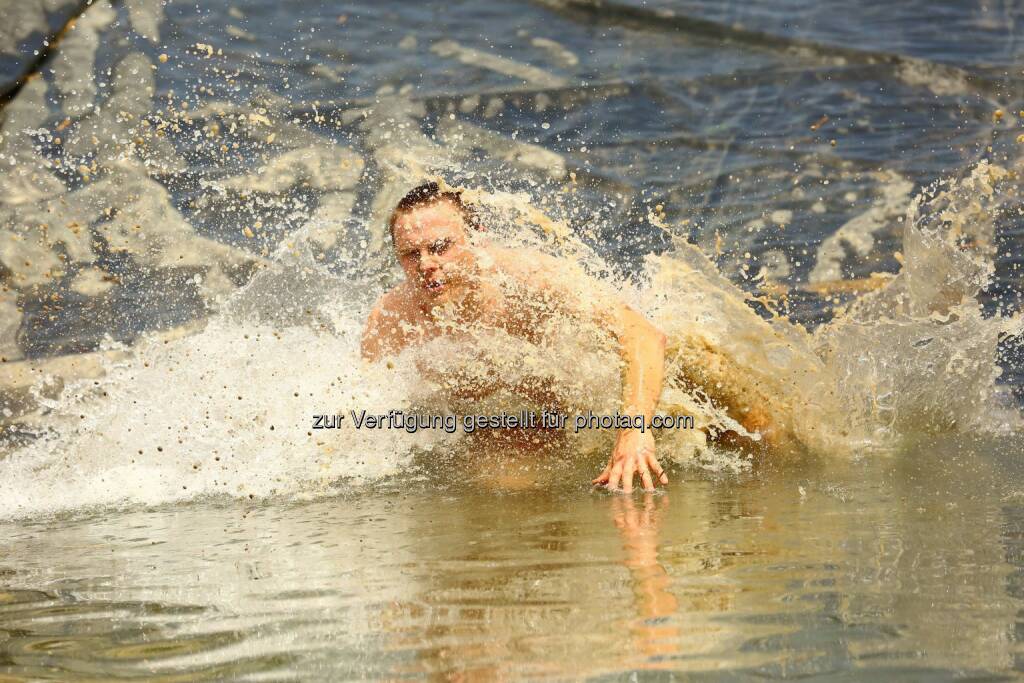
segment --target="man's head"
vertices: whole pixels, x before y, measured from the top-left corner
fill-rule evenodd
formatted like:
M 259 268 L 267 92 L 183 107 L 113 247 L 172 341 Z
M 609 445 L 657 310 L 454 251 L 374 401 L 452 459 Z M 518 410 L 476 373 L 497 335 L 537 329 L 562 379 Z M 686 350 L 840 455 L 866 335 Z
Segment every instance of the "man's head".
M 389 224 L 396 255 L 410 283 L 418 287 L 433 300 L 443 301 L 458 298 L 472 282 L 479 271 L 477 257 L 470 243 L 470 230 L 480 227 L 471 208 L 463 202 L 459 192 L 442 191 L 437 183 L 431 182 L 418 186 L 405 195 L 392 213 Z

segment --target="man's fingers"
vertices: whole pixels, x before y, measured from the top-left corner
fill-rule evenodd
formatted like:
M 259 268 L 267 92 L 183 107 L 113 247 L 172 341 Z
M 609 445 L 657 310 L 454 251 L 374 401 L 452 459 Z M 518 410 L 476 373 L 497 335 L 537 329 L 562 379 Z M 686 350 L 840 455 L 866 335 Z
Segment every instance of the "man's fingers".
M 622 463 L 618 462 L 612 468 L 608 484 L 608 489 L 613 489 L 618 488 L 623 472 Z
M 664 471 L 664 470 L 653 454 L 654 453 L 648 454 L 648 464 L 655 478 L 663 484 L 668 484 L 668 478 Z
M 651 491 L 655 489 L 658 484 L 668 484 L 668 478 L 657 459 L 653 448 L 645 447 L 636 454 L 627 455 L 620 458 L 614 458 L 605 468 L 598 477 L 592 480 L 592 484 L 599 485 L 604 485 L 610 490 L 621 489 L 625 493 L 631 493 L 633 489 L 633 480 L 635 476 L 639 475 L 644 490 Z
M 642 476 L 641 476 L 644 489 L 648 491 L 652 490 L 655 488 L 650 471 L 646 466 L 641 466 L 641 472 Z
M 631 493 L 633 489 L 633 481 L 636 470 L 635 462 L 630 461 L 623 469 L 622 486 L 623 493 Z

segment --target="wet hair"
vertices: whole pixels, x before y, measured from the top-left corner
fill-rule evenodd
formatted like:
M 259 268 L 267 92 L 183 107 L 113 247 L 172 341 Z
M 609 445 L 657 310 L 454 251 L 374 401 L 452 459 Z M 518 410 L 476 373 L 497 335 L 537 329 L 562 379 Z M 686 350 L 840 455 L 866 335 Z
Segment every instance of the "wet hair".
M 442 191 L 438 183 L 432 181 L 420 185 L 412 189 L 398 202 L 389 219 L 389 231 L 394 242 L 394 230 L 397 220 L 403 215 L 417 208 L 434 204 L 441 201 L 449 201 L 457 208 L 467 226 L 473 229 L 481 230 L 482 226 L 473 208 L 462 199 L 460 191 Z

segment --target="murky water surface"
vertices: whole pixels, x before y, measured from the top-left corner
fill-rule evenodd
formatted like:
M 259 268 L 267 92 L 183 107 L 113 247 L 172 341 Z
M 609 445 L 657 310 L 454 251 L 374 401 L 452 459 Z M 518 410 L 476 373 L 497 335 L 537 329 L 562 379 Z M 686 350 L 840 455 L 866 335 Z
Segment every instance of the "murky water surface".
M 706 475 L 678 470 L 667 493 L 629 496 L 596 494 L 575 483 L 589 470 L 519 465 L 521 491 L 483 481 L 453 484 L 471 477 L 460 472 L 437 473 L 311 503 L 206 504 L 2 525 L 2 672 L 29 677 L 217 679 L 227 676 L 316 679 L 437 677 L 620 678 L 631 672 L 664 672 L 730 680 L 812 676 L 827 679 L 925 680 L 1014 678 L 1019 670 L 1024 478 L 1017 451 L 998 444 L 932 442 L 912 445 L 892 458 L 794 463 L 745 475 Z
M 394 275 L 379 219 L 390 190 L 409 185 L 389 167 L 395 148 L 414 160 L 444 150 L 454 180 L 492 190 L 524 190 L 537 206 L 563 216 L 613 271 L 637 273 L 641 256 L 668 248 L 666 232 L 701 245 L 728 278 L 750 291 L 769 283 L 791 291 L 781 309 L 810 327 L 832 318 L 832 300 L 811 286 L 900 268 L 903 222 L 912 194 L 941 177 L 962 178 L 981 159 L 1016 167 L 1024 105 L 1022 10 L 1010 2 L 758 2 L 541 0 L 537 2 L 125 2 L 93 16 L 90 59 L 51 59 L 13 102 L 37 97 L 35 148 L 6 150 L 12 168 L 42 169 L 44 160 L 70 155 L 52 179 L 73 205 L 107 211 L 109 186 L 168 200 L 81 219 L 103 238 L 74 248 L 66 234 L 64 273 L 40 275 L 21 256 L 11 278 L 20 310 L 18 347 L 29 360 L 76 353 L 207 318 L 242 279 L 233 268 L 263 257 L 283 268 L 252 285 L 198 341 L 151 347 L 113 383 L 83 390 L 82 409 L 42 389 L 42 406 L 73 418 L 55 426 L 14 415 L 0 462 L 0 614 L 0 678 L 29 679 L 265 680 L 587 678 L 998 680 L 1019 678 L 1024 590 L 1024 469 L 1020 434 L 911 437 L 894 450 L 811 456 L 719 467 L 671 465 L 672 485 L 658 494 L 610 495 L 588 489 L 605 453 L 532 454 L 475 460 L 471 449 L 428 451 L 410 465 L 390 440 L 310 444 L 308 415 L 366 404 L 386 412 L 393 394 L 363 395 L 355 346 L 368 303 Z M 1018 194 L 1006 194 L 995 227 L 995 276 L 981 299 L 989 315 L 1018 308 L 1022 246 Z M 299 228 L 322 249 L 298 264 L 283 257 Z M 66 437 L 67 449 L 18 450 L 39 438 L 40 423 Z M 162 243 L 159 225 L 187 221 L 190 241 Z M 1002 384 L 1016 390 L 1022 365 L 1008 347 Z M 19 218 L 41 198 L 27 190 L 9 201 Z M 93 95 L 103 111 L 132 110 L 114 121 L 87 113 Z M 149 116 L 160 136 L 125 127 Z M 296 153 L 310 164 L 274 165 L 272 160 Z M 151 242 L 130 231 L 138 221 Z

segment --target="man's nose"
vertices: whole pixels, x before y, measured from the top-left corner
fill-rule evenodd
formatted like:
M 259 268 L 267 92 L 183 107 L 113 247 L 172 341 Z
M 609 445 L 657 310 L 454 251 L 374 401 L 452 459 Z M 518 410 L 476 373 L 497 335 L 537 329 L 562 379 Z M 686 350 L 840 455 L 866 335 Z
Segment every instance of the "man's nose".
M 436 256 L 428 252 L 421 254 L 419 261 L 419 266 L 421 271 L 426 272 L 434 270 L 438 267 Z

